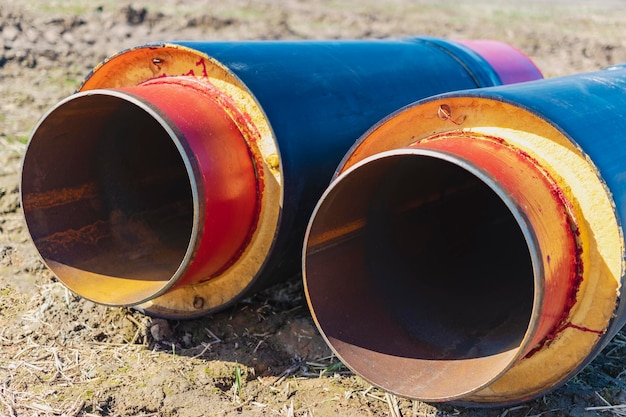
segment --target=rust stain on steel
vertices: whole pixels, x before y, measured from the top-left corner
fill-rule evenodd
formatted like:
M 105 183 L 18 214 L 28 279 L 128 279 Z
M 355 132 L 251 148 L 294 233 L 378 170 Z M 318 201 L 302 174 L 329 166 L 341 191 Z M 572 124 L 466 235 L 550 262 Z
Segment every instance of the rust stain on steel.
M 437 115 L 440 119 L 449 121 L 456 125 L 460 125 L 465 121 L 466 117 L 467 116 L 461 116 L 456 119 L 458 120 L 454 120 L 452 117 L 452 113 L 451 108 L 449 105 L 445 104 L 441 104 L 438 109 L 437 111 Z
M 79 229 L 70 229 L 54 233 L 36 240 L 36 245 L 44 257 L 49 257 L 59 253 L 66 253 L 72 250 L 72 247 L 76 245 L 84 245 L 97 246 L 101 240 L 112 237 L 107 221 L 103 220 L 99 220 L 91 224 L 85 226 Z
M 56 189 L 38 193 L 27 193 L 24 197 L 24 206 L 31 210 L 44 209 L 68 204 L 87 199 L 95 198 L 98 193 L 96 182 L 91 182 L 76 187 Z
M 570 322 L 566 324 L 558 331 L 562 331 L 567 328 L 571 328 L 585 332 L 593 333 L 599 335 L 599 336 L 603 335 L 606 331 L 607 330 L 596 330 L 573 324 L 573 323 Z

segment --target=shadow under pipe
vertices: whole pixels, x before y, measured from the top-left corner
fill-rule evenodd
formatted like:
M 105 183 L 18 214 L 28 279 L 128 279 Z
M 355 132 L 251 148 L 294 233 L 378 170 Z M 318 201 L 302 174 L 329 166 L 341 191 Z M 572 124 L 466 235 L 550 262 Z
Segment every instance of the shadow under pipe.
M 344 153 L 365 130 L 388 113 L 418 99 L 446 91 L 490 86 L 542 77 L 528 57 L 508 45 L 490 41 L 453 42 L 429 38 L 357 41 L 294 41 L 182 42 L 148 45 L 121 52 L 95 68 L 77 93 L 60 102 L 44 116 L 32 133 L 23 162 L 21 188 L 24 213 L 31 237 L 46 264 L 67 287 L 81 296 L 102 304 L 133 306 L 148 313 L 169 318 L 199 316 L 226 307 L 255 289 L 297 272 L 303 235 L 310 213 Z
M 617 66 L 598 72 L 436 96 L 403 108 L 372 127 L 353 147 L 341 163 L 332 182 L 315 209 L 307 230 L 303 259 L 305 292 L 319 330 L 344 364 L 376 386 L 405 397 L 434 402 L 453 402 L 466 405 L 502 405 L 522 402 L 541 395 L 562 384 L 588 364 L 622 327 L 626 318 L 620 293 L 624 278 L 624 239 L 622 225 L 626 219 L 626 175 L 624 135 L 626 128 L 626 66 Z

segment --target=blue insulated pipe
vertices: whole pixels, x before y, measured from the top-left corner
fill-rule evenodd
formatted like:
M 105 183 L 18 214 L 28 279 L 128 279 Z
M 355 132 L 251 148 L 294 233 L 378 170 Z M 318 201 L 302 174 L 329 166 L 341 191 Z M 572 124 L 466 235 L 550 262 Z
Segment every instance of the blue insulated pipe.
M 348 152 L 314 211 L 307 230 L 303 259 L 305 292 L 317 326 L 342 362 L 376 386 L 408 398 L 476 405 L 507 405 L 538 397 L 564 383 L 591 362 L 626 323 L 625 305 L 623 300 L 625 245 L 623 227 L 626 217 L 626 64 L 596 72 L 434 96 L 400 109 L 373 126 Z
M 527 56 L 507 45 L 491 41 L 458 42 L 421 37 L 391 40 L 313 41 L 177 42 L 146 45 L 118 53 L 95 68 L 77 93 L 60 102 L 37 124 L 27 147 L 22 172 L 22 200 L 29 231 L 42 258 L 61 281 L 79 295 L 103 304 L 133 306 L 150 314 L 172 318 L 194 317 L 222 309 L 254 290 L 297 273 L 303 235 L 312 210 L 345 152 L 361 134 L 385 115 L 416 100 L 447 91 L 485 87 L 540 78 L 541 74 Z

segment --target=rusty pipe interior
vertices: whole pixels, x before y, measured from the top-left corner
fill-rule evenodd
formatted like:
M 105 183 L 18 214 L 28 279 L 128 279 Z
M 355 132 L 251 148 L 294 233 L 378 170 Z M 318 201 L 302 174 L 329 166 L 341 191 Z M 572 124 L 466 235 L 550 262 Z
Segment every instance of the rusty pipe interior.
M 180 147 L 158 120 L 134 102 L 112 95 L 85 95 L 68 101 L 52 110 L 38 127 L 35 139 L 31 141 L 24 163 L 30 174 L 23 177 L 22 188 L 25 214 L 33 240 L 42 257 L 55 273 L 63 278 L 69 287 L 89 298 L 101 300 L 106 295 L 109 304 L 125 304 L 128 297 L 143 299 L 161 290 L 190 255 L 192 236 L 196 231 L 198 219 L 194 205 L 198 204 L 197 193 L 190 179 L 190 166 Z M 47 140 L 36 140 L 40 136 Z
M 442 401 L 461 397 L 486 385 L 503 373 L 524 352 L 523 341 L 529 337 L 534 305 L 537 249 L 518 211 L 505 203 L 502 192 L 487 178 L 479 176 L 461 164 L 423 154 L 408 153 L 378 157 L 340 176 L 323 196 L 310 224 L 305 255 L 306 292 L 317 323 L 328 342 L 347 365 L 374 384 L 401 395 L 425 400 Z

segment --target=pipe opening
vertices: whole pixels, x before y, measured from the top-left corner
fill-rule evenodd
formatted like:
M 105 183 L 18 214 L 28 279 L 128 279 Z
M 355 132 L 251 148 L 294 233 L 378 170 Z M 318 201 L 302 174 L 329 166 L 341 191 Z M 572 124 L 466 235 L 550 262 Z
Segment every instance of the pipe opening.
M 533 307 L 534 279 L 530 249 L 514 215 L 492 188 L 469 171 L 443 159 L 411 153 L 401 153 L 370 160 L 336 181 L 321 200 L 310 224 L 306 250 L 305 277 L 309 301 L 320 328 L 330 344 L 347 365 L 373 383 L 400 395 L 427 400 L 448 400 L 478 389 L 503 373 L 517 356 L 528 329 Z
M 22 196 L 24 212 L 31 236 L 44 261 L 70 289 L 92 300 L 109 304 L 128 304 L 147 297 L 161 289 L 177 271 L 189 248 L 194 226 L 194 199 L 188 170 L 174 139 L 154 117 L 136 104 L 114 95 L 95 94 L 74 96 L 57 106 L 44 118 L 33 134 L 24 159 L 22 175 Z

